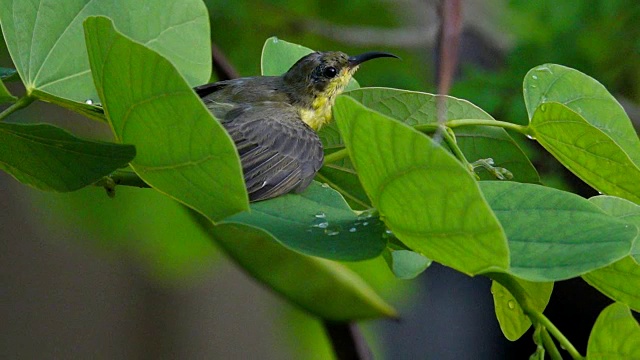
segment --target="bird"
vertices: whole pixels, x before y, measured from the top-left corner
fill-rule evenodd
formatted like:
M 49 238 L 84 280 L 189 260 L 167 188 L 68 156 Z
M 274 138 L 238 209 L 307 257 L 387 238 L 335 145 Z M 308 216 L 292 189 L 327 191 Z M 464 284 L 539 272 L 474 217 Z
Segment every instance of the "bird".
M 250 203 L 274 198 L 291 192 L 300 193 L 308 187 L 322 165 L 324 156 L 323 146 L 317 132 L 333 118 L 331 110 L 336 98 L 344 89 L 361 63 L 372 59 L 398 56 L 384 52 L 367 52 L 353 57 L 339 51 L 317 52 L 301 57 L 285 74 L 278 76 L 258 76 L 233 79 L 197 86 L 194 90 L 214 117 L 218 119 L 233 141 L 239 156 Z

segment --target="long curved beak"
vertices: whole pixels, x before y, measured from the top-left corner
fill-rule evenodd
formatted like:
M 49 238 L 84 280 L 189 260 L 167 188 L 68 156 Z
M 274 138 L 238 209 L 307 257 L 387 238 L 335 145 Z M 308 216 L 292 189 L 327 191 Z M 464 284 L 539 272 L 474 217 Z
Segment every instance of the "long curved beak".
M 369 52 L 358 55 L 349 57 L 348 62 L 349 60 L 349 67 L 353 67 L 357 66 L 362 63 L 374 59 L 384 57 L 390 57 L 400 59 L 399 57 L 395 55 L 390 53 L 380 52 Z

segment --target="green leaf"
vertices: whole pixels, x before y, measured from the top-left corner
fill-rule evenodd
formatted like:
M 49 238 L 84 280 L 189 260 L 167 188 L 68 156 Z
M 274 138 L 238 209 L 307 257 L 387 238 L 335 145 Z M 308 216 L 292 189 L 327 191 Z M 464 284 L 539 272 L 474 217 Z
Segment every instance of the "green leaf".
M 304 254 L 337 260 L 352 261 L 368 259 L 378 256 L 386 248 L 385 229 L 383 222 L 368 213 L 357 214 L 352 211 L 339 193 L 332 189 L 314 182 L 304 193 L 293 195 L 286 195 L 270 200 L 251 204 L 251 213 L 242 213 L 229 218 L 224 221 L 245 224 L 260 228 L 266 231 L 282 244 L 291 249 Z
M 383 254 L 384 257 L 389 267 L 395 276 L 400 279 L 407 280 L 415 278 L 427 269 L 431 265 L 432 261 L 421 254 L 408 250 L 399 250 L 387 249 Z
M 637 230 L 634 226 L 605 213 L 587 200 L 574 194 L 538 185 L 509 182 L 487 181 L 480 184 L 484 195 L 503 227 L 508 239 L 511 258 L 510 272 L 520 278 L 532 281 L 554 281 L 568 279 L 610 264 L 628 255 Z
M 606 134 L 610 138 L 632 159 L 636 166 L 640 166 L 640 141 L 627 115 L 622 107 L 603 85 L 596 80 L 574 69 L 554 64 L 544 64 L 533 69 L 524 77 L 524 96 L 529 118 L 532 119 L 538 107 L 547 102 L 557 102 L 566 106 L 578 114 L 590 124 Z
M 640 281 L 640 265 L 634 261 L 631 257 L 627 257 L 603 268 L 595 270 L 586 274 L 582 275 L 583 279 L 592 286 L 610 298 L 626 305 L 637 311 L 640 311 Z
M 631 313 L 628 307 L 622 304 L 614 303 L 604 309 L 598 317 L 589 337 L 587 352 L 587 358 L 590 360 L 617 360 L 640 359 L 640 326 Z
M 275 37 L 271 37 L 266 40 L 262 50 L 261 61 L 261 74 L 264 76 L 278 76 L 287 72 L 291 66 L 295 64 L 298 60 L 315 51 L 309 48 L 282 40 Z M 357 89 L 359 86 L 356 80 L 352 79 L 345 89 L 348 90 Z
M 14 102 L 18 99 L 17 98 L 11 94 L 2 81 L 0 81 L 0 104 L 11 103 L 9 102 Z
M 2 0 L 0 4 L 0 21 L 9 52 L 28 91 L 35 89 L 64 98 L 82 102 L 88 99 L 98 99 L 90 71 L 85 45 L 82 23 L 88 16 L 101 15 L 112 17 L 120 31 L 161 54 L 171 61 L 192 87 L 208 81 L 211 71 L 210 36 L 208 13 L 205 4 L 199 0 L 167 0 L 145 1 L 130 0 L 110 1 L 76 0 Z
M 28 125 L 5 123 L 0 123 L 0 168 L 13 176 L 19 181 L 42 190 L 64 192 L 73 191 L 93 183 L 117 169 L 126 166 L 134 157 L 136 152 L 134 146 L 80 139 L 62 129 L 46 124 L 32 124 Z
M 630 200 L 636 203 L 640 203 L 640 168 L 634 164 L 627 153 L 609 136 L 585 120 L 581 115 L 560 103 L 551 102 L 540 105 L 533 115 L 530 127 L 538 141 L 566 167 L 588 184 L 603 193 L 620 197 Z
M 195 209 L 215 222 L 248 208 L 248 198 L 245 188 L 239 159 L 232 141 L 219 123 L 212 116 L 190 87 L 177 72 L 171 63 L 155 52 L 125 37 L 115 30 L 110 20 L 103 17 L 91 17 L 85 22 L 88 50 L 94 77 L 104 109 L 114 133 L 120 142 L 135 144 L 138 154 L 131 166 L 142 179 L 157 190 Z
M 442 120 L 475 119 L 494 120 L 490 115 L 478 107 L 467 101 L 448 96 L 435 95 L 426 93 L 385 88 L 364 88 L 352 91 L 346 94 L 354 98 L 367 107 L 412 126 L 427 124 L 438 124 L 438 106 L 442 106 L 446 109 Z M 488 158 L 494 159 L 495 166 L 507 168 L 515 175 L 513 181 L 539 183 L 540 179 L 534 167 L 520 148 L 504 129 L 486 126 L 474 126 L 454 128 L 459 146 L 469 161 Z M 478 172 L 482 179 L 492 180 L 494 176 L 485 172 Z M 442 105 L 437 104 L 442 101 Z
M 401 123 L 368 109 L 350 97 L 341 96 L 337 99 L 334 114 L 354 165 L 364 188 L 387 225 L 399 239 L 411 249 L 447 266 L 471 275 L 508 267 L 508 251 L 505 236 L 497 220 L 484 200 L 476 182 L 461 164 L 441 147 L 434 144 L 430 138 Z
M 613 216 L 624 220 L 634 225 L 639 229 L 638 234 L 634 240 L 634 244 L 631 250 L 631 255 L 636 262 L 640 264 L 640 206 L 634 203 L 620 198 L 609 196 L 596 196 L 589 199 L 590 203 L 591 202 L 600 208 L 605 212 Z
M 637 311 L 640 311 L 640 272 L 640 266 L 637 261 L 640 256 L 639 249 L 639 235 L 636 236 L 632 250 L 632 255 L 603 268 L 595 270 L 586 274 L 582 275 L 584 280 L 604 294 L 614 300 L 625 304 Z M 640 227 L 640 206 L 626 200 L 609 196 L 596 196 L 589 200 L 607 213 L 611 215 L 629 222 L 633 224 L 637 227 Z
M 528 316 L 524 314 L 522 307 L 510 292 L 498 282 L 492 280 L 491 292 L 493 296 L 495 311 L 501 329 L 506 338 L 511 341 L 516 341 L 527 331 L 532 324 Z M 513 278 L 523 289 L 531 307 L 536 310 L 543 312 L 549 302 L 553 289 L 553 282 L 531 282 L 513 277 Z
M 303 255 L 287 249 L 278 243 L 267 232 L 246 225 L 226 223 L 214 226 L 199 220 L 215 241 L 234 261 L 255 278 L 293 303 L 313 314 L 324 319 L 340 321 L 396 316 L 393 308 L 377 295 L 374 290 L 357 275 L 343 265 L 332 261 Z

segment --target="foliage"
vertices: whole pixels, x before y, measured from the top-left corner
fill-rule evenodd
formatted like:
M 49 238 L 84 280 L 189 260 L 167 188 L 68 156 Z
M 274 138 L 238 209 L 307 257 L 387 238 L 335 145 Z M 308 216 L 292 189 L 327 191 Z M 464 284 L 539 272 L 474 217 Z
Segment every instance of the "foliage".
M 40 0 L 31 9 L 18 0 L 2 0 L 0 20 L 8 48 L 27 93 L 17 99 L 0 85 L 0 100 L 11 104 L 0 116 L 0 121 L 36 100 L 49 101 L 110 125 L 115 140 L 110 143 L 83 140 L 50 124 L 28 125 L 0 122 L 0 167 L 21 182 L 48 191 L 71 191 L 96 183 L 110 188 L 132 177 L 116 170 L 129 164 L 136 176 L 154 190 L 190 208 L 192 219 L 233 259 L 259 281 L 321 319 L 344 321 L 396 315 L 394 311 L 358 273 L 339 262 L 383 258 L 397 276 L 413 278 L 435 261 L 469 275 L 484 275 L 495 281 L 492 290 L 497 317 L 507 339 L 516 340 L 533 324 L 540 348 L 556 354 L 554 338 L 574 359 L 582 356 L 543 313 L 556 281 L 581 276 L 617 303 L 604 310 L 594 326 L 587 351 L 589 357 L 625 358 L 633 353 L 640 331 L 628 308 L 638 310 L 640 287 L 632 285 L 638 277 L 638 217 L 640 173 L 640 142 L 622 108 L 599 82 L 579 71 L 551 63 L 533 68 L 524 79 L 524 95 L 529 121 L 526 125 L 496 120 L 467 100 L 385 88 L 359 88 L 355 81 L 350 91 L 337 99 L 334 111 L 335 123 L 321 131 L 327 160 L 317 180 L 305 193 L 248 205 L 236 152 L 228 135 L 189 88 L 209 79 L 208 52 L 184 59 L 185 49 L 207 49 L 209 36 L 190 36 L 205 33 L 206 11 L 199 1 L 164 0 L 142 10 L 133 0 L 124 8 L 101 7 L 88 0 L 75 0 L 52 12 L 49 0 Z M 536 169 L 505 129 L 513 130 L 540 143 L 568 169 L 604 195 L 590 199 L 539 185 Z M 281 72 L 311 49 L 270 38 L 263 48 L 262 68 L 265 73 Z M 129 15 L 143 22 L 153 17 L 152 28 L 132 26 Z M 174 17 L 157 16 L 166 7 L 183 9 Z M 36 21 L 40 12 L 46 12 L 46 22 Z M 18 9 L 24 16 L 20 22 L 13 15 Z M 377 271 L 386 263 L 378 260 Z

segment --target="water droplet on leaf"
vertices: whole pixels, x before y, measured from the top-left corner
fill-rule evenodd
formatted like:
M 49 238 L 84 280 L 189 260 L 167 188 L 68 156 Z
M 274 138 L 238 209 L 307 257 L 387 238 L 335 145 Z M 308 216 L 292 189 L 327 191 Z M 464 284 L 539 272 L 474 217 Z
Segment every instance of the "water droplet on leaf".
M 513 300 L 509 300 L 507 303 L 509 309 L 513 310 L 514 308 L 515 310 L 515 301 Z
M 353 227 L 349 229 L 349 232 L 353 232 L 352 233 L 357 231 L 358 230 L 354 227 Z
M 91 105 L 93 104 L 93 100 L 91 99 L 87 99 L 85 102 L 85 104 Z
M 323 212 L 318 212 L 320 213 L 315 214 L 315 218 L 319 218 L 322 219 L 326 218 L 326 214 Z
M 539 79 L 538 78 L 536 75 L 532 75 L 532 79 L 535 80 Z

